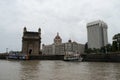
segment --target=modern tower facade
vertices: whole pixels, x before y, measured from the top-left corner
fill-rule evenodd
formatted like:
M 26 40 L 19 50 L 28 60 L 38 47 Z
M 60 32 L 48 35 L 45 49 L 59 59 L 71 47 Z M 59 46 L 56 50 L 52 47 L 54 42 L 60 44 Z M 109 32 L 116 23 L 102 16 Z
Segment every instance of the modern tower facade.
M 92 48 L 91 49 L 95 48 L 100 49 L 102 47 L 107 45 L 108 43 L 107 29 L 108 28 L 106 23 L 100 20 L 96 20 L 98 21 L 94 21 L 87 24 L 87 28 L 88 38 L 88 48 Z

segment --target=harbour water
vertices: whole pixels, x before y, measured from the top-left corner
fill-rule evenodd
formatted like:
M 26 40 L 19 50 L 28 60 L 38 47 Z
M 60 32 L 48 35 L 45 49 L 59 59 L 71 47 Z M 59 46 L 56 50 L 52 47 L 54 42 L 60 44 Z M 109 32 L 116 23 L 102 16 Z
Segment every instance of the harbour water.
M 104 62 L 73 62 L 55 61 L 49 61 L 47 60 L 43 61 L 37 60 L 23 61 L 5 60 L 0 60 L 0 80 L 120 80 L 120 63 L 110 63 Z

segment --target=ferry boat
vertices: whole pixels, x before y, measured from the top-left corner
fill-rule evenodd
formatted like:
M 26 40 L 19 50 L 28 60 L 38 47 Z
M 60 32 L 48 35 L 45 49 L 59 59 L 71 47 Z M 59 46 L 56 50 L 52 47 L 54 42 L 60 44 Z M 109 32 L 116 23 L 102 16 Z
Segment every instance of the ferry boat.
M 64 61 L 82 61 L 83 58 L 81 57 L 79 53 L 70 52 L 66 52 L 64 56 Z
M 28 55 L 25 54 L 12 52 L 13 53 L 9 53 L 6 57 L 6 59 L 10 59 L 21 60 L 28 60 Z

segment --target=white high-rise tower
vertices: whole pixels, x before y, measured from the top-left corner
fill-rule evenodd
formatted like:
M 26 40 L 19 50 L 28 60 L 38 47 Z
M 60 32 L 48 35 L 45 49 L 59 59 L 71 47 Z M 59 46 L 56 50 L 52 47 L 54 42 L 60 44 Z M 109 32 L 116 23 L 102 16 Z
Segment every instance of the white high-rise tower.
M 108 43 L 107 29 L 108 28 L 106 23 L 100 20 L 96 20 L 98 21 L 91 22 L 87 24 L 88 40 L 88 48 L 92 48 L 91 49 L 95 48 L 100 49 L 102 47 L 107 45 Z

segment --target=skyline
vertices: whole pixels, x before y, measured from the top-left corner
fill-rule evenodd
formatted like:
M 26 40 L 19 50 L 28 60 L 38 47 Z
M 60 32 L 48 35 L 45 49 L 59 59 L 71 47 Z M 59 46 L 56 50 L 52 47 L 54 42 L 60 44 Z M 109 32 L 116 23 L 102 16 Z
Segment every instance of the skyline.
M 38 28 L 41 28 L 42 42 L 42 44 L 49 44 L 53 43 L 53 40 L 57 33 L 58 31 L 61 38 L 62 38 L 62 42 L 66 42 L 70 39 L 79 43 L 85 44 L 87 41 L 87 31 L 86 24 L 93 21 L 98 20 L 103 20 L 108 26 L 108 42 L 112 43 L 112 38 L 115 34 L 119 33 L 120 28 L 119 25 L 120 25 L 119 20 L 120 12 L 119 14 L 120 8 L 119 9 L 120 3 L 120 1 L 118 0 L 72 0 L 20 0 L 10 1 L 0 0 L 0 25 L 0 35 L 1 39 L 0 44 L 0 52 L 5 52 L 7 47 L 8 49 L 9 47 L 9 51 L 11 50 L 20 51 L 22 47 L 22 41 L 23 29 L 26 25 L 27 30 L 30 31 L 38 31 Z

